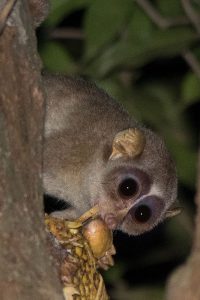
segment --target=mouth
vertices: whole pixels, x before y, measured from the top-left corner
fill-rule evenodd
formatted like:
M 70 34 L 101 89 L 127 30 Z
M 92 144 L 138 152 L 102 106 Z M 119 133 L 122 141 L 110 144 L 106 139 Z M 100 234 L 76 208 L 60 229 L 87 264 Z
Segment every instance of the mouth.
M 106 213 L 104 216 L 103 214 L 103 218 L 109 229 L 114 230 L 119 229 L 121 226 L 130 209 L 126 208 L 122 209 L 117 211 L 118 212 L 110 213 Z
M 98 206 L 99 210 L 99 215 L 105 222 L 110 230 L 117 230 L 121 228 L 128 214 L 130 214 L 131 209 L 135 206 L 136 203 L 128 203 L 121 201 L 116 202 L 105 200 L 105 198 L 104 198 L 100 200 L 93 201 L 93 205 L 94 205 Z

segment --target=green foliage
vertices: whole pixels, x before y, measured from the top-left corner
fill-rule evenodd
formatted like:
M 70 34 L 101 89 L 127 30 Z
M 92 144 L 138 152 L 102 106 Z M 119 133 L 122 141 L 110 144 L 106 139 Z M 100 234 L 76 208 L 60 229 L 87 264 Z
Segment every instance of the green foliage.
M 93 57 L 97 53 L 95 52 L 99 52 L 108 42 L 109 45 L 118 32 L 118 35 L 122 29 L 125 22 L 131 15 L 133 9 L 131 4 L 132 0 L 95 0 L 90 6 L 85 15 L 85 25 L 84 29 L 86 37 L 85 44 L 85 54 L 87 58 Z M 109 14 L 112 10 L 112 16 Z
M 199 101 L 200 89 L 200 85 L 199 78 L 197 78 L 197 76 L 191 72 L 188 72 L 185 76 L 183 80 L 181 88 L 182 88 L 181 94 L 182 98 L 183 104 L 186 107 L 198 101 Z
M 76 9 L 81 9 L 87 6 L 93 0 L 52 0 L 50 1 L 51 5 L 51 10 L 48 18 L 45 23 L 45 24 L 48 28 L 48 26 L 54 27 L 60 23 L 65 17 L 74 11 L 78 10 Z
M 48 66 L 48 70 L 51 71 L 63 73 L 73 73 L 76 67 L 76 66 L 67 50 L 63 47 L 61 43 L 52 41 L 44 44 L 43 45 L 40 52 L 41 57 L 43 61 L 44 65 Z
M 184 15 L 183 13 L 184 11 L 181 5 L 181 2 L 179 1 L 172 1 L 160 0 L 156 0 L 156 3 L 159 10 L 164 16 L 175 17 L 176 19 L 176 16 Z
M 134 300 L 132 299 L 141 300 L 147 300 L 151 299 L 156 300 L 164 300 L 164 292 L 162 287 L 158 286 L 159 287 L 149 286 L 141 286 L 132 290 L 131 290 L 126 286 L 122 285 L 124 284 L 119 284 L 113 294 L 114 299 L 119 300 L 125 299 L 128 300 Z
M 166 57 L 170 57 L 174 56 L 178 54 L 186 47 L 190 46 L 193 42 L 197 40 L 197 35 L 193 31 L 188 28 L 175 28 L 163 32 L 158 30 L 149 38 L 145 42 L 142 38 L 138 39 L 137 35 L 133 38 L 127 39 L 123 39 L 114 43 L 108 48 L 97 58 L 89 66 L 89 73 L 90 75 L 95 72 L 98 76 L 105 76 L 109 73 L 117 68 L 132 67 L 141 67 L 157 58 Z
M 188 20 L 180 1 L 154 0 L 150 1 L 163 17 L 175 20 L 177 24 L 166 29 L 162 29 L 132 0 L 51 0 L 52 4 L 50 16 L 45 22 L 41 31 L 46 38 L 39 43 L 40 53 L 46 69 L 67 74 L 75 74 L 87 77 L 94 80 L 110 94 L 124 105 L 133 116 L 163 136 L 176 162 L 180 185 L 179 200 L 185 207 L 183 214 L 165 225 L 164 230 L 155 243 L 145 238 L 131 242 L 134 246 L 127 246 L 133 253 L 117 259 L 116 267 L 105 273 L 106 280 L 113 288 L 113 299 L 161 300 L 164 296 L 164 283 L 159 277 L 152 282 L 145 282 L 147 272 L 153 266 L 154 274 L 157 268 L 163 270 L 163 264 L 172 264 L 185 258 L 190 251 L 193 229 L 191 204 L 194 193 L 199 129 L 197 112 L 199 108 L 200 92 L 200 80 L 192 71 L 182 57 L 182 53 L 186 50 L 192 51 L 200 62 L 200 54 L 199 37 L 195 29 Z M 55 28 L 59 31 L 63 26 L 66 31 L 74 25 L 83 38 L 69 38 L 66 33 L 66 39 L 53 39 L 51 34 Z M 195 9 L 200 11 L 199 1 L 191 1 Z M 180 17 L 188 22 L 179 24 Z M 152 238 L 156 239 L 158 233 L 152 233 Z M 140 241 L 140 250 L 134 251 Z M 127 272 L 133 274 L 127 279 Z M 124 245 L 119 242 L 118 248 Z M 139 281 L 138 276 L 144 279 Z M 77 18 L 72 20 L 72 15 Z

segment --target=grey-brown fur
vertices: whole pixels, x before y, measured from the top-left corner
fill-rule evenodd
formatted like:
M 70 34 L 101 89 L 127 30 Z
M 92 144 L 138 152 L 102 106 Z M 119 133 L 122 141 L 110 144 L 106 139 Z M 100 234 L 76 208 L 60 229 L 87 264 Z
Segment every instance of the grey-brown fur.
M 57 217 L 76 218 L 97 203 L 100 205 L 102 217 L 106 220 L 106 216 L 110 214 L 116 216 L 117 227 L 131 234 L 138 234 L 150 229 L 162 220 L 166 211 L 176 198 L 176 187 L 177 183 L 175 167 L 167 150 L 161 138 L 135 121 L 122 107 L 103 91 L 93 84 L 81 79 L 75 79 L 59 76 L 49 76 L 43 78 L 47 96 L 45 130 L 44 157 L 44 173 L 43 177 L 45 193 L 64 199 L 71 204 L 72 208 L 57 213 Z M 143 192 L 141 199 L 153 194 L 159 198 L 157 206 L 159 210 L 158 215 L 150 224 L 134 224 L 129 214 L 123 220 L 118 217 L 118 211 L 126 206 L 131 207 L 140 200 L 136 199 L 124 203 L 111 190 L 115 185 L 121 172 L 125 173 L 129 170 L 136 169 L 146 174 L 149 180 L 146 184 L 143 174 L 138 177 L 142 186 Z M 146 138 L 146 144 L 143 153 L 137 159 L 121 158 L 114 160 L 108 160 L 112 150 L 112 143 L 115 136 L 118 132 L 132 127 L 141 129 Z

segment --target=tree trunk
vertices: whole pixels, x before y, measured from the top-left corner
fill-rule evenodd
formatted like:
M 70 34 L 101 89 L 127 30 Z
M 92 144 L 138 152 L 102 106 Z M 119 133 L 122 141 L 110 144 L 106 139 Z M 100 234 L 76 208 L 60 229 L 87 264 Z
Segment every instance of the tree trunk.
M 171 277 L 168 284 L 167 289 L 167 300 L 196 300 L 200 299 L 200 285 L 199 281 L 200 277 L 200 150 L 199 152 L 198 174 L 197 187 L 197 192 L 195 201 L 197 206 L 197 211 L 195 231 L 195 238 L 194 240 L 191 254 L 187 262 L 182 266 L 177 269 Z
M 44 102 L 40 79 L 40 62 L 37 55 L 35 35 L 32 24 L 27 0 L 18 0 L 14 6 L 0 37 L 0 164 L 0 288 L 0 300 L 52 299 L 57 300 L 63 299 L 62 292 L 58 277 L 49 254 L 43 220 L 43 208 L 41 178 L 43 122 L 44 114 Z M 3 1 L 0 5 L 0 21 L 2 21 L 2 11 L 8 1 Z

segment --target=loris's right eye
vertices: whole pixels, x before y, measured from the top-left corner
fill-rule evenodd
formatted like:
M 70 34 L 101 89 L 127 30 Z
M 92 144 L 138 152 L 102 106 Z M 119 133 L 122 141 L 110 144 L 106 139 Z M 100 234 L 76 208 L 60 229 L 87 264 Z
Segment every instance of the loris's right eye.
M 129 177 L 122 180 L 118 187 L 118 194 L 119 194 L 121 198 L 128 199 L 134 197 L 138 194 L 139 190 L 139 185 L 137 181 L 133 178 Z
M 147 205 L 141 204 L 143 205 L 139 205 L 134 211 L 134 212 L 131 213 L 132 217 L 138 222 L 140 223 L 144 223 L 148 222 L 152 215 L 152 211 L 150 207 Z
M 133 221 L 140 224 L 141 226 L 146 224 L 147 223 L 151 222 L 152 223 L 157 219 L 159 218 L 164 208 L 164 204 L 162 200 L 159 198 L 155 196 L 148 196 L 143 199 L 137 205 L 132 207 L 129 212 L 129 213 L 131 216 Z

